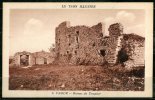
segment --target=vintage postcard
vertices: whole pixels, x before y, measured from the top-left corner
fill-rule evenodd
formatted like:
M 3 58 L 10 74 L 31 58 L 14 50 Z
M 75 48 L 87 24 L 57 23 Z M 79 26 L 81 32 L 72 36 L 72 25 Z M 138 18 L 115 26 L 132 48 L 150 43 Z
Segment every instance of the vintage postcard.
M 152 93 L 153 51 L 153 3 L 142 2 L 140 3 L 96 3 L 52 3 L 8 3 L 3 3 L 3 78 L 3 97 L 52 97 L 50 98 L 59 97 L 133 97 L 152 97 Z

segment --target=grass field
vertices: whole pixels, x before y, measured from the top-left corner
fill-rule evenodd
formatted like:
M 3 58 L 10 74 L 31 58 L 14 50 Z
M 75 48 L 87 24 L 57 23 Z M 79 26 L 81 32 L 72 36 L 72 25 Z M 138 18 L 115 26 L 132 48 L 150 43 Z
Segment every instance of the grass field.
M 10 75 L 9 80 L 9 89 L 12 90 L 90 90 L 117 91 L 143 91 L 144 89 L 144 75 L 140 75 L 142 74 L 144 70 L 143 70 L 139 72 L 132 71 L 128 72 L 122 67 L 120 67 L 120 65 L 109 68 L 107 67 L 109 66 L 82 66 L 84 65 L 78 66 L 68 66 L 48 65 L 34 65 L 36 66 L 28 67 L 10 67 L 9 72 Z

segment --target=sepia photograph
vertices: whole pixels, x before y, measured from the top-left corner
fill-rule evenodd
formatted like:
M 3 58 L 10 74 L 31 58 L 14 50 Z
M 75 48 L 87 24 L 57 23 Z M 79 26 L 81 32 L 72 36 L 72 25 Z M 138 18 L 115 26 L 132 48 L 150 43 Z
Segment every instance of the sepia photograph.
M 58 96 L 58 95 L 67 96 L 71 95 L 80 96 L 97 96 L 102 97 L 102 91 L 105 97 L 104 92 L 112 91 L 116 93 L 120 91 L 125 92 L 143 92 L 145 93 L 147 84 L 151 82 L 150 78 L 146 77 L 152 70 L 152 65 L 148 66 L 147 62 L 151 63 L 152 59 L 146 59 L 146 55 L 151 57 L 147 49 L 151 54 L 152 47 L 148 47 L 148 34 L 152 35 L 154 33 L 148 33 L 147 20 L 149 24 L 148 18 L 153 18 L 150 16 L 148 17 L 146 9 L 134 8 L 135 9 L 120 8 L 116 9 L 109 7 L 109 9 L 105 8 L 96 9 L 99 4 L 91 4 L 86 6 L 82 4 L 70 4 L 66 3 L 57 5 L 53 4 L 54 8 L 49 9 L 39 8 L 31 8 L 33 5 L 26 9 L 21 7 L 21 9 L 17 8 L 9 9 L 9 12 L 5 11 L 9 16 L 5 18 L 8 28 L 5 27 L 7 35 L 4 34 L 3 41 L 9 45 L 3 47 L 3 53 L 7 53 L 4 57 L 8 67 L 4 66 L 3 77 L 7 78 L 8 86 L 5 85 L 9 91 L 26 91 L 58 91 L 60 92 L 51 92 L 51 98 L 52 94 Z M 54 6 L 60 6 L 59 10 Z M 151 44 L 153 42 L 150 37 Z M 151 91 L 150 87 L 147 91 Z M 151 71 L 148 73 L 147 69 Z M 153 28 L 152 24 L 149 25 Z M 149 78 L 150 82 L 147 82 Z M 65 92 L 67 91 L 73 91 L 71 92 Z

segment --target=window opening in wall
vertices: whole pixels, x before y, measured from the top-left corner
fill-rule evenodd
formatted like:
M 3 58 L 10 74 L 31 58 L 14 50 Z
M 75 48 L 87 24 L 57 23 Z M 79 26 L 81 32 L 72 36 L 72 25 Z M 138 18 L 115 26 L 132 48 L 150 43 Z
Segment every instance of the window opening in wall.
M 75 52 L 76 55 L 77 53 L 77 51 L 73 51 Z
M 70 51 L 67 51 L 67 55 L 69 52 Z
M 77 35 L 79 35 L 79 31 L 76 31 Z
M 68 35 L 68 41 L 69 45 L 68 43 L 69 47 L 71 45 L 70 41 L 71 35 Z
M 93 48 L 95 45 L 95 43 L 93 43 Z
M 58 39 L 58 45 L 60 45 L 60 39 Z
M 78 44 L 79 39 L 78 41 L 78 36 L 76 36 L 76 40 Z
M 100 54 L 104 57 L 106 54 L 106 50 L 100 50 Z
M 36 64 L 36 56 L 35 58 L 35 66 Z
M 76 41 L 78 44 L 79 40 L 79 31 L 76 31 Z
M 72 57 L 72 54 L 69 54 L 68 57 L 69 62 L 70 61 Z

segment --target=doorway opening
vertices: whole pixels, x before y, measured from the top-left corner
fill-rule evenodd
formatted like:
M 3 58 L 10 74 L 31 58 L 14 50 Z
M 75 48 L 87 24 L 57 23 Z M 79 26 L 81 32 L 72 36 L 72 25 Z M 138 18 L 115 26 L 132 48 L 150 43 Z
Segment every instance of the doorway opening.
M 20 65 L 24 66 L 28 66 L 29 64 L 29 55 L 20 55 Z
M 128 60 L 129 59 L 129 55 L 128 57 L 126 50 L 123 48 L 122 47 L 120 51 L 118 51 L 118 58 L 117 56 L 118 60 L 118 63 L 122 63 Z
M 44 58 L 44 64 L 47 64 L 47 58 Z

